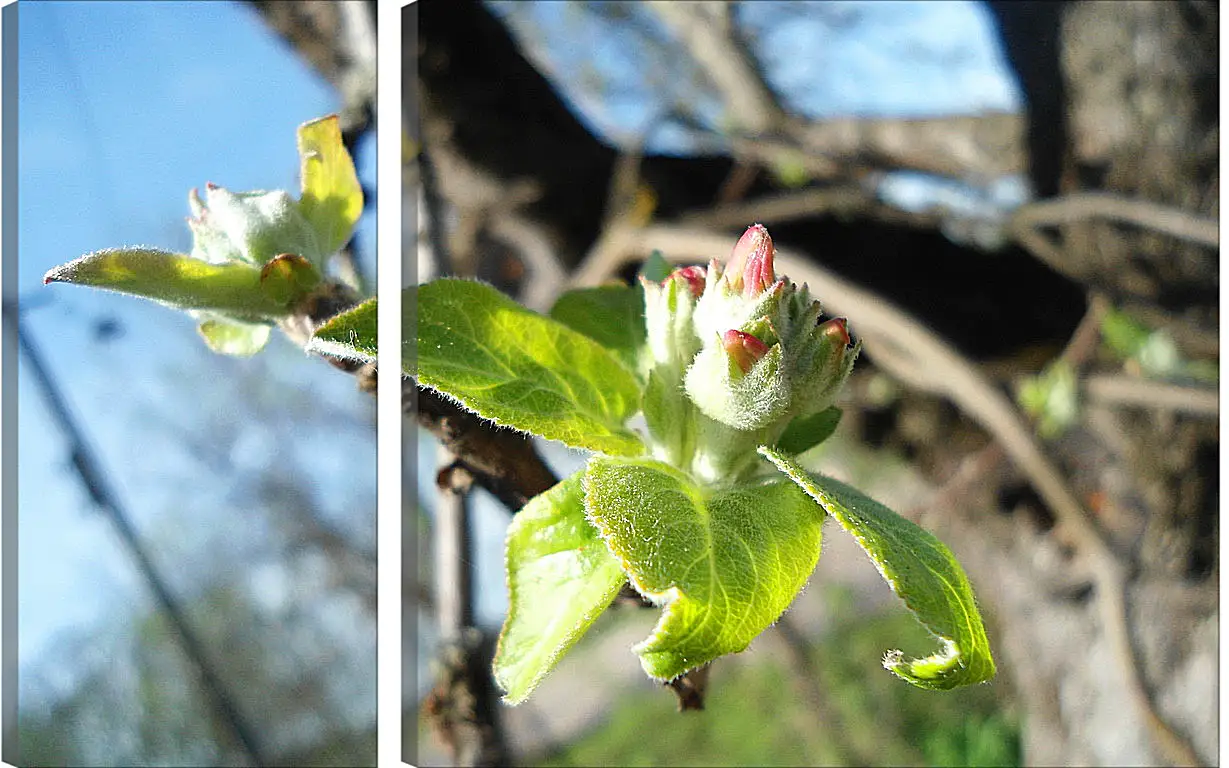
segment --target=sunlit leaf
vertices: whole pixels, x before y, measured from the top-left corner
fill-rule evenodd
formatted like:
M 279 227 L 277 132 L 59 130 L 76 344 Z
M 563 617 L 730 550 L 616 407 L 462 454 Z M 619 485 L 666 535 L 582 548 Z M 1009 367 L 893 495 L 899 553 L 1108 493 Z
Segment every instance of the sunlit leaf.
M 495 679 L 506 692 L 505 701 L 512 704 L 521 703 L 614 599 L 626 579 L 618 560 L 611 555 L 593 525 L 586 518 L 580 472 L 534 498 L 516 514 L 508 530 L 506 548 L 509 607 L 494 662 Z
M 833 479 L 809 473 L 781 452 L 765 447 L 759 450 L 845 528 L 868 554 L 895 593 L 941 643 L 941 649 L 929 657 L 905 660 L 899 651 L 890 651 L 884 658 L 885 668 L 916 686 L 935 690 L 988 681 L 995 675 L 995 667 L 983 622 L 965 573 L 948 548 L 933 535 L 847 485 Z
M 178 309 L 207 310 L 242 320 L 276 319 L 290 313 L 288 302 L 275 300 L 261 288 L 261 268 L 243 263 L 211 264 L 185 255 L 149 248 L 134 247 L 99 250 L 51 270 L 44 275 L 44 283 L 64 282 L 90 286 L 148 298 Z
M 596 341 L 613 352 L 634 372 L 637 368 L 638 352 L 645 342 L 644 291 L 638 286 L 604 286 L 571 290 L 564 293 L 550 310 L 550 317 Z
M 318 327 L 306 347 L 307 351 L 348 359 L 374 363 L 377 356 L 377 299 L 373 298 L 333 317 Z
M 335 252 L 348 240 L 363 209 L 363 194 L 352 159 L 343 142 L 337 116 L 333 115 L 303 124 L 298 129 L 298 149 L 301 160 L 301 187 L 300 210 L 316 231 L 327 254 Z
M 214 319 L 202 321 L 198 326 L 198 331 L 210 349 L 217 353 L 240 357 L 251 356 L 263 349 L 269 339 L 272 328 L 268 325 L 230 322 Z
M 665 609 L 651 636 L 635 647 L 645 671 L 656 679 L 671 679 L 727 653 L 739 652 L 783 613 L 813 571 L 820 553 L 822 513 L 806 495 L 790 482 L 778 481 L 720 490 L 705 489 L 681 472 L 662 462 L 594 457 L 589 463 L 585 480 L 587 513 L 639 592 Z
M 443 278 L 417 288 L 417 375 L 420 383 L 444 393 L 491 421 L 573 446 L 618 455 L 639 455 L 645 450 L 638 436 L 623 425 L 640 407 L 640 388 L 634 376 L 601 345 L 553 320 L 531 312 L 487 284 Z

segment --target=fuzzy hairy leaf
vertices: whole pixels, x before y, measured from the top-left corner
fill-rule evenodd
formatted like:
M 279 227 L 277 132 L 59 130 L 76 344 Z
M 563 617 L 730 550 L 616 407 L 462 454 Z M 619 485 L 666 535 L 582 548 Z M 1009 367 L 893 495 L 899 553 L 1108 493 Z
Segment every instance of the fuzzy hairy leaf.
M 761 447 L 760 451 L 845 528 L 868 554 L 890 586 L 927 629 L 941 641 L 941 650 L 926 658 L 905 660 L 899 651 L 890 651 L 884 658 L 885 668 L 917 687 L 932 689 L 944 689 L 987 681 L 995 675 L 995 667 L 983 622 L 965 573 L 948 548 L 933 535 L 842 482 L 807 472 L 790 458 L 772 448 Z
M 514 518 L 507 533 L 506 554 L 509 606 L 494 662 L 495 679 L 506 692 L 504 700 L 512 705 L 522 702 L 613 600 L 627 579 L 618 561 L 610 553 L 592 524 L 586 518 L 580 472 L 532 499 Z
M 243 263 L 211 264 L 185 255 L 151 248 L 133 247 L 95 251 L 47 272 L 43 283 L 64 282 L 90 286 L 147 298 L 178 309 L 208 311 L 246 321 L 274 320 L 290 312 L 289 302 L 276 300 L 262 286 L 262 273 L 259 267 Z
M 667 681 L 725 654 L 741 651 L 785 611 L 814 569 L 820 552 L 822 516 L 808 497 L 789 481 L 776 481 L 714 491 L 695 484 L 689 476 L 662 462 L 594 457 L 589 463 L 585 478 L 586 512 L 640 593 L 666 607 L 651 636 L 635 647 L 646 674 Z
M 465 280 L 440 279 L 417 288 L 417 375 L 420 383 L 443 392 L 490 421 L 574 446 L 615 455 L 641 455 L 645 449 L 638 436 L 623 425 L 640 407 L 640 387 L 632 373 L 597 342 L 555 321 L 525 309 L 489 285 Z
M 333 317 L 317 328 L 306 348 L 310 352 L 314 352 L 364 362 L 376 362 L 377 350 L 377 299 L 373 298 Z

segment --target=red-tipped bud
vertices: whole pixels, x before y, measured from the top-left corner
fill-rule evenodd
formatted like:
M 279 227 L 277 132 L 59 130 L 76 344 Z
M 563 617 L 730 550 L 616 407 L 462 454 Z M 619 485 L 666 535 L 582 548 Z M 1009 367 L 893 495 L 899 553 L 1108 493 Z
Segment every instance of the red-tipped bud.
M 729 261 L 725 275 L 728 286 L 750 298 L 758 296 L 776 282 L 773 261 L 775 252 L 772 240 L 766 228 L 758 223 L 748 228 L 736 245 Z
M 848 346 L 851 342 L 851 338 L 848 331 L 846 318 L 833 318 L 819 325 L 818 331 L 820 335 L 828 337 L 835 341 L 839 341 L 842 348 Z
M 671 279 L 680 279 L 685 280 L 690 291 L 694 297 L 699 298 L 703 292 L 705 287 L 706 273 L 704 267 L 694 266 L 690 266 L 677 269 L 663 282 L 663 286 Z
M 722 336 L 722 343 L 727 353 L 744 374 L 748 373 L 757 361 L 763 358 L 769 350 L 769 346 L 753 335 L 737 330 L 726 330 Z

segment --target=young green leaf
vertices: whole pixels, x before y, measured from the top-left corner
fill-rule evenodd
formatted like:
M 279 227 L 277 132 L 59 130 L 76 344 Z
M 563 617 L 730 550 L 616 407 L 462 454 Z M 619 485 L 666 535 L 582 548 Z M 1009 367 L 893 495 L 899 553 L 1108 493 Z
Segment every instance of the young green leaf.
M 417 288 L 409 287 L 402 290 L 402 308 L 401 312 L 402 340 L 401 366 L 403 375 L 417 377 Z
M 639 275 L 647 280 L 660 283 L 668 277 L 675 267 L 665 258 L 660 250 L 654 250 L 642 265 L 639 271 Z
M 582 448 L 617 455 L 640 455 L 645 450 L 641 440 L 623 424 L 640 408 L 640 388 L 634 376 L 601 345 L 555 321 L 525 309 L 489 285 L 465 280 L 442 279 L 417 287 L 417 374 L 419 382 L 454 397 L 464 406 L 494 422 Z
M 588 629 L 595 619 L 610 605 L 627 577 L 585 516 L 580 472 L 532 499 L 514 518 L 507 533 L 506 553 L 509 605 L 494 661 L 494 678 L 506 692 L 505 702 L 520 704 Z
M 618 557 L 637 591 L 666 607 L 651 636 L 635 647 L 645 671 L 654 678 L 669 680 L 725 654 L 739 652 L 783 613 L 813 571 L 820 552 L 822 516 L 804 493 L 786 480 L 713 491 L 697 485 L 687 475 L 661 462 L 597 457 L 590 460 L 585 477 L 585 501 L 588 518 L 597 526 L 610 550 Z
M 640 285 L 632 286 L 604 286 L 571 290 L 561 296 L 550 311 L 550 317 L 599 343 L 614 353 L 633 371 L 637 371 L 639 351 L 645 341 L 644 295 Z
M 825 441 L 834 433 L 842 415 L 841 409 L 835 406 L 831 406 L 810 416 L 796 418 L 790 422 L 785 431 L 776 443 L 776 447 L 782 452 L 795 455 L 800 454 Z
M 272 328 L 268 325 L 231 322 L 215 319 L 207 319 L 198 324 L 198 331 L 210 349 L 216 353 L 242 357 L 251 356 L 258 352 L 267 344 Z
M 940 651 L 927 658 L 904 660 L 899 650 L 885 654 L 884 667 L 919 688 L 942 689 L 987 681 L 995 675 L 995 668 L 984 626 L 966 575 L 948 548 L 933 535 L 840 481 L 808 473 L 791 459 L 773 448 L 761 447 L 760 451 L 851 533 L 870 557 L 891 587 L 921 622 L 942 644 Z
M 150 248 L 134 247 L 99 250 L 48 271 L 44 277 L 44 283 L 65 282 L 92 286 L 151 299 L 178 309 L 206 310 L 244 321 L 272 320 L 288 315 L 289 303 L 275 299 L 261 288 L 261 268 L 243 263 L 211 264 L 185 255 Z
M 300 210 L 318 234 L 326 253 L 333 253 L 347 241 L 363 209 L 363 195 L 353 162 L 342 140 L 337 115 L 331 115 L 299 126 L 297 137 L 301 164 L 301 187 Z
M 376 363 L 377 349 L 377 299 L 373 298 L 333 317 L 318 327 L 306 347 L 306 351 L 365 362 Z

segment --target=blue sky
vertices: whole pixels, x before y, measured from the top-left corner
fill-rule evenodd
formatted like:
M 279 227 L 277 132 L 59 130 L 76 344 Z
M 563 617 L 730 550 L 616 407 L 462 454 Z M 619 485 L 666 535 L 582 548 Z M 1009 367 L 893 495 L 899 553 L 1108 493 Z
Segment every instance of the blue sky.
M 236 3 L 22 2 L 19 11 L 19 293 L 27 327 L 133 518 L 177 590 L 188 592 L 227 559 L 260 554 L 261 523 L 239 478 L 285 466 L 313 470 L 311 492 L 324 514 L 361 541 L 375 536 L 375 437 L 366 417 L 372 405 L 356 390 L 352 379 L 277 338 L 256 358 L 238 361 L 209 354 L 188 316 L 136 299 L 67 285 L 41 286 L 44 271 L 96 248 L 142 243 L 185 252 L 192 244 L 186 224 L 188 190 L 211 181 L 235 190 L 297 188 L 296 126 L 340 108 L 335 92 L 270 32 L 253 10 Z M 81 635 L 119 611 L 152 605 L 106 519 L 94 512 L 70 467 L 64 441 L 51 424 L 31 377 L 22 370 L 19 391 L 19 646 L 23 670 L 43 667 L 65 629 Z M 374 279 L 374 215 L 367 214 L 360 226 L 360 256 Z M 360 177 L 374 188 L 374 146 L 359 155 Z M 108 341 L 95 338 L 95 327 L 103 320 L 117 321 L 124 332 Z M 302 408 L 317 402 L 322 418 L 302 418 Z

